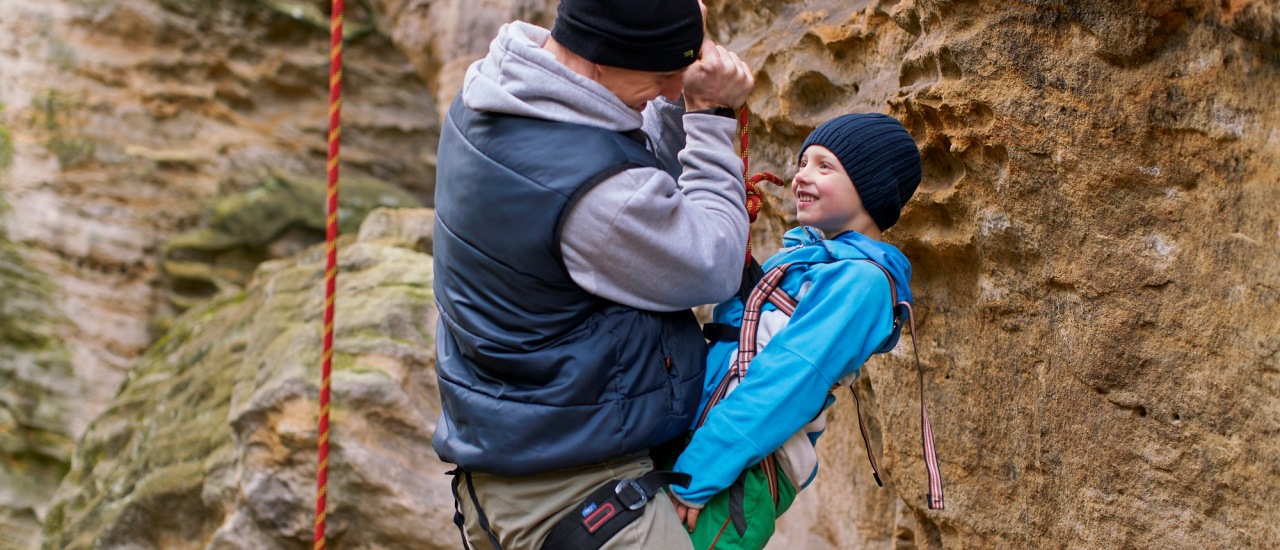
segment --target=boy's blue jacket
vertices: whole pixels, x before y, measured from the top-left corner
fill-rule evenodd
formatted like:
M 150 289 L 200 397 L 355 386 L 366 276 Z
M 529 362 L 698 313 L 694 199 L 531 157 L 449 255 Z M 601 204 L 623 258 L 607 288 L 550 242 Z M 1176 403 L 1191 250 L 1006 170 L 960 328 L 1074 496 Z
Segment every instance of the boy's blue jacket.
M 836 382 L 857 372 L 871 354 L 890 351 L 897 341 L 891 292 L 885 273 L 871 263 L 857 260 L 871 259 L 887 269 L 895 281 L 897 300 L 911 302 L 909 260 L 895 247 L 851 231 L 824 240 L 814 230 L 802 227 L 789 231 L 783 239 L 784 248 L 762 265 L 766 272 L 778 265 L 792 263 L 780 287 L 792 296 L 799 296 L 803 287 L 808 286 L 789 322 L 770 339 L 753 361 L 740 386 L 713 408 L 673 468 L 694 478 L 688 488 L 670 487 L 682 501 L 696 506 L 706 503 L 713 495 L 729 487 L 744 469 L 762 460 L 831 404 L 827 394 Z M 710 348 L 701 409 L 736 357 L 738 342 L 717 342 Z M 713 314 L 715 322 L 740 326 L 744 306 L 738 297 L 717 305 Z M 813 480 L 801 480 L 801 488 Z M 820 434 L 809 434 L 812 441 Z M 775 309 L 769 303 L 763 309 Z

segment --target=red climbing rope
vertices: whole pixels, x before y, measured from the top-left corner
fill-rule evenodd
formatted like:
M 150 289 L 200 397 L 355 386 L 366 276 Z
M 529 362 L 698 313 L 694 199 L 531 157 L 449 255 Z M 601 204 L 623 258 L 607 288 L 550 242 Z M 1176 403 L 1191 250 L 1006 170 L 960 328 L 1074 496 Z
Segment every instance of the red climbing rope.
M 328 179 L 326 232 L 326 247 L 327 257 L 325 279 L 325 294 L 323 324 L 322 378 L 320 390 L 320 398 L 317 477 L 317 500 L 315 517 L 314 548 L 320 550 L 325 548 L 325 526 L 329 443 L 330 385 L 333 351 L 335 296 L 337 270 L 338 200 L 342 55 L 343 0 L 332 0 L 331 25 L 331 41 L 330 94 L 327 173 Z
M 750 223 L 755 222 L 762 207 L 763 201 L 763 196 L 757 184 L 765 180 L 777 185 L 786 187 L 786 183 L 779 177 L 770 173 L 762 172 L 748 177 L 749 171 L 749 110 L 745 104 L 738 110 L 738 130 L 740 141 L 740 152 L 743 163 L 743 177 L 746 190 L 746 205 Z M 749 265 L 751 258 L 751 241 L 749 232 L 744 263 Z

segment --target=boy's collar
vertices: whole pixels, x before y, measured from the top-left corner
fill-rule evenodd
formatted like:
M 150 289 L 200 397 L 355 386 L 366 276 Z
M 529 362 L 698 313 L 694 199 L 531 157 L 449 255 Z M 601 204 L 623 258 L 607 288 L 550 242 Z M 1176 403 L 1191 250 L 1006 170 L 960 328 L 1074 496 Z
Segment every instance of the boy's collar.
M 823 239 L 823 235 L 813 228 L 808 226 L 803 226 L 804 231 L 809 238 L 811 242 L 815 241 L 819 241 Z
M 869 238 L 855 230 L 852 229 L 843 231 L 829 237 L 825 237 L 821 232 L 809 226 L 802 226 L 806 234 L 812 241 L 829 240 L 838 240 L 847 236 L 856 235 L 865 238 Z

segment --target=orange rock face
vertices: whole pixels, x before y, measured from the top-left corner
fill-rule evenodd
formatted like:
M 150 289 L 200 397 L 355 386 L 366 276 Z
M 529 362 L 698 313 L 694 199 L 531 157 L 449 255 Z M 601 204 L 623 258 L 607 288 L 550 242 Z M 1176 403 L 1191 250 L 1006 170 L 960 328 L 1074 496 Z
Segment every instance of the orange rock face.
M 908 343 L 868 363 L 857 385 L 887 487 L 875 488 L 848 397 L 841 394 L 820 447 L 821 473 L 783 520 L 774 548 L 1227 548 L 1280 546 L 1280 174 L 1280 9 L 1269 0 L 1114 0 L 981 2 L 974 0 L 708 0 L 710 34 L 751 63 L 758 83 L 751 97 L 752 168 L 791 177 L 797 147 L 815 126 L 839 113 L 883 111 L 900 119 L 920 144 L 925 171 L 920 190 L 886 238 L 913 260 L 919 349 L 946 490 L 947 510 L 927 511 L 919 435 L 919 390 Z M 177 0 L 121 0 L 98 2 L 0 0 L 0 26 L 18 40 L 3 51 L 0 122 L 12 133 L 12 166 L 1 169 L 9 239 L 25 247 L 28 263 L 50 276 L 71 319 L 61 332 L 86 396 L 82 416 L 101 411 L 150 339 L 147 321 L 163 313 L 164 284 L 155 267 L 160 242 L 200 223 L 202 201 L 247 187 L 267 167 L 322 170 L 326 38 L 299 22 L 318 2 L 185 3 Z M 165 509 L 215 515 L 178 526 L 125 514 L 117 525 L 96 523 L 105 510 L 135 510 L 125 480 L 146 466 L 113 460 L 113 473 L 82 465 L 59 490 L 59 525 L 46 540 L 91 541 L 100 530 L 127 542 L 219 537 L 228 546 L 307 547 L 306 403 L 284 407 L 255 392 L 245 380 L 289 381 L 290 399 L 308 400 L 302 366 L 274 374 L 249 358 L 237 388 L 220 388 L 228 421 L 190 420 L 220 433 L 218 460 L 166 468 L 177 499 L 206 499 L 194 507 L 159 499 Z M 351 20 L 374 30 L 348 48 L 350 156 L 353 168 L 430 196 L 439 113 L 500 24 L 517 18 L 550 25 L 554 1 L 373 0 L 353 6 Z M 435 463 L 394 470 L 416 494 L 388 494 L 390 474 L 350 467 L 431 455 L 426 433 L 405 429 L 391 450 L 364 436 L 347 439 L 349 463 L 334 466 L 345 507 L 356 501 L 382 519 L 362 541 L 448 545 L 448 514 L 430 515 L 432 537 L 397 539 L 396 528 L 424 520 L 394 515 L 450 506 Z M 767 256 L 794 217 L 794 198 L 772 187 L 754 237 L 757 255 Z M 185 431 L 154 414 L 145 426 L 100 428 L 85 440 L 102 442 Z M 423 397 L 425 382 L 371 358 L 361 366 L 385 372 Z M 419 419 L 439 405 L 396 402 L 387 417 Z M 361 516 L 340 507 L 333 521 L 352 530 Z M 427 370 L 429 349 L 396 350 Z M 17 512 L 42 521 L 47 506 Z M 114 490 L 95 501 L 85 496 L 94 487 Z M 304 318 L 285 304 L 275 314 Z M 375 414 L 357 422 L 389 423 Z

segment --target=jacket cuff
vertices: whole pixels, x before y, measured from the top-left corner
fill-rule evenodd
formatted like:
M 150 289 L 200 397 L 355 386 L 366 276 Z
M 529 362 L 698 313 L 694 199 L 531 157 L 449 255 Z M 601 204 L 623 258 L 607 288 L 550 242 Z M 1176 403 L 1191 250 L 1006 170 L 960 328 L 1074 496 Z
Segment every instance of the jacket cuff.
M 705 505 L 707 503 L 695 503 L 685 499 L 675 492 L 677 488 L 673 487 L 669 490 L 669 494 L 676 500 L 687 507 L 701 510 Z

